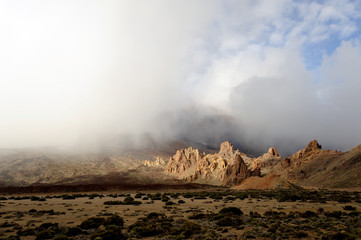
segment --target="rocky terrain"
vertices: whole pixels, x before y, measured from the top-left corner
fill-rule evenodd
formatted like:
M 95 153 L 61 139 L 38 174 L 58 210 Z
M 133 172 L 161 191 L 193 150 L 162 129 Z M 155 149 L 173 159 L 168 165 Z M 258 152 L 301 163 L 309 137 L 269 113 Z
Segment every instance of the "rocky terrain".
M 236 150 L 229 142 L 222 143 L 219 152 L 214 154 L 202 154 L 196 149 L 191 148 L 179 150 L 169 161 L 167 165 L 164 169 L 166 173 L 189 182 L 206 183 L 216 185 L 230 186 L 241 189 L 248 189 L 252 188 L 257 189 L 286 188 L 293 184 L 301 186 L 329 188 L 361 188 L 361 145 L 348 152 L 343 153 L 333 150 L 323 150 L 321 145 L 316 140 L 312 140 L 305 148 L 286 158 L 279 156 L 277 149 L 270 147 L 268 152 L 257 158 L 253 158 Z
M 179 185 L 191 183 L 230 187 L 242 189 L 260 189 L 287 188 L 292 185 L 327 188 L 361 188 L 361 145 L 347 152 L 340 152 L 332 150 L 323 150 L 321 145 L 314 139 L 303 149 L 287 157 L 280 156 L 275 148 L 271 147 L 267 152 L 258 157 L 252 157 L 240 152 L 229 142 L 223 142 L 218 152 L 213 150 L 205 153 L 208 149 L 200 145 L 196 148 L 192 147 L 184 148 L 187 144 L 183 142 L 175 142 L 168 146 L 161 149 L 154 148 L 150 149 L 135 150 L 121 153 L 110 153 L 106 154 L 94 153 L 82 153 L 36 150 L 0 150 L 0 187 L 15 186 L 24 186 L 77 185 L 81 186 L 96 184 L 107 185 L 140 186 L 166 184 Z
M 165 172 L 183 179 L 187 181 L 217 185 L 230 186 L 239 184 L 245 179 L 251 176 L 255 176 L 260 174 L 259 169 L 249 170 L 242 157 L 241 153 L 233 147 L 231 143 L 227 142 L 223 142 L 220 147 L 220 152 L 213 154 L 200 153 L 198 149 L 191 148 L 179 150 L 177 152 L 169 161 L 165 168 Z

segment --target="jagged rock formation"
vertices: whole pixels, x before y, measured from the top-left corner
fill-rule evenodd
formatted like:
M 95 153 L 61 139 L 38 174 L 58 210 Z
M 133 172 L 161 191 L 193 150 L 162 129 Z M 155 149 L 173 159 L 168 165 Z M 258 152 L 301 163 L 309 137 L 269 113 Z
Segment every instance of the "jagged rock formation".
M 249 162 L 249 169 L 251 170 L 260 169 L 262 175 L 268 174 L 281 160 L 282 158 L 283 157 L 279 156 L 277 149 L 276 149 L 272 147 L 270 148 L 269 148 L 268 152 L 259 157 L 255 159 L 251 159 Z
M 149 167 L 163 167 L 165 166 L 165 162 L 161 157 L 157 156 L 155 161 L 145 160 L 143 164 L 144 166 Z
M 331 153 L 335 153 L 338 151 L 328 150 L 323 150 L 321 145 L 316 141 L 318 140 L 314 140 L 310 142 L 309 142 L 305 148 L 300 150 L 294 154 L 289 157 L 286 158 L 281 161 L 278 167 L 278 169 L 292 168 L 298 167 L 305 163 L 306 162 L 315 158 L 320 155 L 323 155 Z
M 211 154 L 199 153 L 198 149 L 191 148 L 179 150 L 177 152 L 169 161 L 164 171 L 179 178 L 189 181 L 217 185 L 229 186 L 238 184 L 248 177 L 261 174 L 257 168 L 253 171 L 248 170 L 247 166 L 243 160 L 240 152 L 234 148 L 232 144 L 228 142 L 223 142 L 220 147 L 220 151 L 215 154 Z
M 212 154 L 206 154 L 197 149 L 191 148 L 179 150 L 170 159 L 166 166 L 164 159 L 169 158 L 174 151 L 188 145 L 184 143 L 177 143 L 171 147 L 159 150 L 155 149 L 131 150 L 117 154 L 84 153 L 59 151 L 51 149 L 47 150 L 12 150 L 0 149 L 0 186 L 22 186 L 50 184 L 54 185 L 118 184 L 127 185 L 168 183 L 184 184 L 183 180 L 211 185 L 233 186 L 240 189 L 289 187 L 290 183 L 301 186 L 332 188 L 361 188 L 361 145 L 347 152 L 341 152 L 329 150 L 323 150 L 321 145 L 314 139 L 305 148 L 286 158 L 280 157 L 276 148 L 269 148 L 267 152 L 260 157 L 254 158 L 240 152 L 228 142 L 221 143 L 219 152 Z M 161 156 L 152 161 L 143 161 L 154 156 Z M 208 149 L 202 145 L 204 150 Z

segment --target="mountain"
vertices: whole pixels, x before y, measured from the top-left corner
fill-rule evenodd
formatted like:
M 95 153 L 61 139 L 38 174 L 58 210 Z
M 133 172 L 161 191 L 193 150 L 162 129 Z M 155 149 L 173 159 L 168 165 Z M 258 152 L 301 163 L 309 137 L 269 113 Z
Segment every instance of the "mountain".
M 178 180 L 169 176 L 163 171 L 155 168 L 165 164 L 164 159 L 169 159 L 176 150 L 189 145 L 189 143 L 179 140 L 175 140 L 164 144 L 155 143 L 142 148 L 117 149 L 112 147 L 101 151 L 75 151 L 67 149 L 50 148 L 24 149 L 0 149 L 0 187 L 17 186 L 69 185 L 106 184 L 156 184 L 165 182 L 179 184 Z M 202 144 L 193 144 L 193 146 L 205 151 L 209 150 L 204 148 Z M 155 166 L 149 169 L 145 166 Z
M 232 186 L 239 189 L 265 189 L 281 187 L 286 188 L 293 184 L 308 187 L 335 188 L 361 188 L 361 145 L 348 152 L 340 152 L 332 150 L 323 150 L 321 145 L 314 139 L 304 148 L 286 158 L 279 156 L 277 149 L 270 147 L 268 152 L 257 158 L 253 158 L 236 150 L 229 142 L 222 142 L 219 153 L 204 155 L 206 154 L 200 154 L 198 150 L 191 148 L 179 150 L 169 161 L 164 170 L 166 173 L 189 182 L 206 183 L 215 185 Z
M 285 158 L 284 164 L 274 171 L 278 172 L 290 181 L 298 185 L 311 187 L 334 188 L 361 188 L 361 145 L 347 152 L 342 152 L 326 150 L 322 150 L 320 146 L 316 148 L 316 143 L 312 143 L 312 147 L 310 149 L 310 143 L 305 149 L 301 150 L 301 155 L 296 153 L 289 158 Z
M 267 152 L 257 157 L 252 157 L 239 151 L 229 142 L 222 142 L 219 151 L 211 150 L 203 144 L 191 144 L 185 141 L 177 140 L 161 146 L 157 145 L 140 149 L 130 149 L 120 152 L 96 153 L 85 153 L 47 149 L 34 149 L 0 150 L 0 187 L 51 186 L 61 186 L 112 185 L 134 187 L 150 185 L 155 186 L 164 184 L 179 186 L 190 183 L 232 187 L 239 189 L 253 189 L 287 188 L 293 184 L 298 186 L 324 188 L 361 188 L 361 145 L 347 152 L 340 152 L 332 150 L 324 150 L 316 140 L 311 141 L 306 147 L 287 157 L 281 157 L 276 149 L 271 147 Z

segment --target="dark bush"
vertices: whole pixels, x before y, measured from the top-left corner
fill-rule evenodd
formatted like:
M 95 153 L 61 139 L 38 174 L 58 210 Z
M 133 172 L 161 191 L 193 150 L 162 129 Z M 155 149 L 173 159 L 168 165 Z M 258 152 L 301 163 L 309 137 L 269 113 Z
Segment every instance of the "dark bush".
M 308 234 L 307 233 L 302 231 L 297 231 L 299 232 L 295 232 L 294 235 L 296 238 L 307 238 L 308 236 Z
M 242 224 L 243 222 L 240 218 L 234 217 L 227 217 L 229 216 L 222 218 L 216 222 L 216 225 L 219 226 L 231 226 L 236 227 Z
M 50 231 L 44 230 L 45 231 L 38 232 L 36 235 L 36 236 L 35 240 L 37 240 L 50 239 L 54 237 L 54 236 Z
M 51 239 L 54 240 L 68 240 L 69 238 L 67 236 L 63 235 L 58 235 L 53 238 Z
M 208 214 L 198 213 L 199 214 L 195 213 L 191 215 L 187 218 L 192 219 L 197 219 L 195 220 L 209 218 L 209 215 Z
M 64 195 L 62 199 L 65 200 L 71 200 L 76 199 L 75 196 L 69 195 L 65 195 L 65 197 Z
M 121 227 L 113 225 L 108 225 L 105 230 L 100 231 L 92 235 L 92 239 L 96 239 L 99 238 L 103 240 L 120 240 L 127 239 L 127 237 L 123 235 L 121 231 Z
M 239 215 L 243 215 L 243 213 L 239 208 L 235 207 L 225 207 L 227 208 L 222 208 L 219 213 L 222 214 L 228 214 Z
M 102 204 L 107 205 L 123 205 L 123 201 L 118 201 L 120 200 L 116 201 L 106 201 Z
M 170 231 L 170 235 L 171 235 L 175 236 L 171 239 L 188 239 L 193 235 L 201 233 L 202 229 L 199 224 L 193 222 L 185 221 L 180 225 L 181 226 L 171 228 Z M 193 238 L 195 239 L 199 239 L 200 238 Z M 205 239 L 206 238 L 202 238 L 200 239 Z
M 134 199 L 130 197 L 126 197 L 124 201 L 106 201 L 102 204 L 107 205 L 139 205 L 143 203 L 140 201 L 134 201 Z
M 14 236 L 10 236 L 6 239 L 9 240 L 20 240 L 20 237 L 18 236 L 12 235 Z
M 356 208 L 350 205 L 347 205 L 343 207 L 344 210 L 353 211 L 357 210 L 356 209 Z
M 164 195 L 163 195 L 161 199 L 161 201 L 166 202 L 167 202 L 171 199 L 170 198 Z
M 335 218 L 340 219 L 343 214 L 343 212 L 339 211 L 335 211 L 331 212 L 325 212 L 324 215 L 328 217 L 332 217 Z
M 314 212 L 310 211 L 306 211 L 306 212 L 300 214 L 300 217 L 305 218 L 318 217 L 318 215 Z
M 135 194 L 134 198 L 142 198 L 143 194 L 139 193 Z
M 211 193 L 209 196 L 209 198 L 216 200 L 222 200 L 223 199 L 223 195 L 222 197 L 221 193 Z
M 100 217 L 91 217 L 84 221 L 80 224 L 80 228 L 85 229 L 96 229 L 104 223 L 105 219 Z
M 35 236 L 36 234 L 36 230 L 33 228 L 30 228 L 26 229 L 22 229 L 18 231 L 17 230 L 17 235 L 20 236 Z
M 79 235 L 84 233 L 81 228 L 76 226 L 77 227 L 71 227 L 66 230 L 65 234 L 70 237 Z
M 167 219 L 166 215 L 161 213 L 152 212 L 150 213 L 146 216 L 145 221 L 151 221 L 149 220 L 156 221 L 160 221 L 167 220 Z
M 137 222 L 129 226 L 128 230 L 130 235 L 136 237 L 146 237 L 155 236 L 160 234 L 163 233 L 163 229 L 160 226 L 153 222 Z
M 328 238 L 331 240 L 347 240 L 356 239 L 354 238 L 349 236 L 348 234 L 344 233 L 337 233 L 332 235 Z
M 250 211 L 250 217 L 255 218 L 261 218 L 261 215 L 257 212 Z
M 117 215 L 113 215 L 109 217 L 104 221 L 103 225 L 105 226 L 109 225 L 113 225 L 117 226 L 121 228 L 124 226 L 124 222 L 123 218 Z
M 40 197 L 35 196 L 31 196 L 30 200 L 31 198 L 31 201 L 36 201 L 40 200 Z
M 52 229 L 58 229 L 59 227 L 58 223 L 52 223 L 48 222 L 50 223 L 44 223 L 40 225 L 37 229 L 39 231 L 47 230 L 51 228 Z

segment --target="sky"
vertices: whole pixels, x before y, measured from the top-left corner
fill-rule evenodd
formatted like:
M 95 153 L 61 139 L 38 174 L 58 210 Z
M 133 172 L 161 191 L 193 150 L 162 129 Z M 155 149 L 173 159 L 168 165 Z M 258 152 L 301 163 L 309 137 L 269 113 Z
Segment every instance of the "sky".
M 361 144 L 361 99 L 359 95 L 361 88 L 361 1 L 241 0 L 237 1 L 193 0 L 178 1 L 172 0 L 131 0 L 127 1 L 73 0 L 56 1 L 52 0 L 0 0 L 0 148 L 29 147 L 86 144 L 98 143 L 119 136 L 139 136 L 145 133 L 164 140 L 197 133 L 198 140 L 206 143 L 210 137 L 216 135 L 227 139 L 227 134 L 241 145 L 262 149 L 274 146 L 285 152 L 290 152 L 316 138 L 325 147 L 346 150 Z

